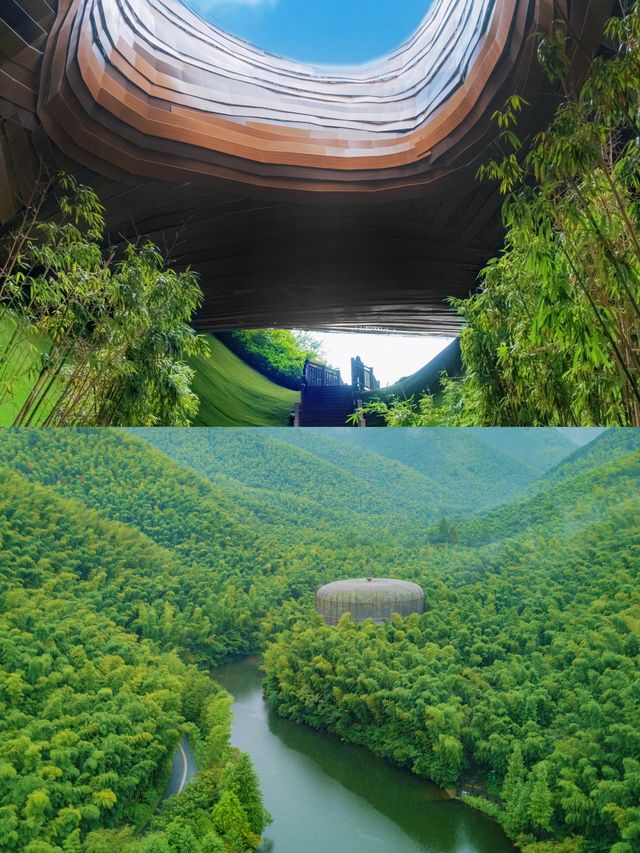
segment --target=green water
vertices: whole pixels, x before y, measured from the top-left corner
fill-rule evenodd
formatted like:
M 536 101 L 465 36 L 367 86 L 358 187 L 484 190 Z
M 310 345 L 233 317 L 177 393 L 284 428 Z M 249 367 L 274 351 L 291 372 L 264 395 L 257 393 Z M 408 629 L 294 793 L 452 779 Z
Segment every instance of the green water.
M 376 757 L 363 748 L 343 743 L 337 738 L 280 718 L 269 710 L 262 697 L 261 678 L 255 659 L 247 659 L 217 669 L 213 675 L 234 697 L 232 743 L 250 754 L 260 778 L 266 806 L 275 819 L 265 832 L 264 853 L 407 853 L 510 853 L 515 849 L 497 825 L 481 814 L 447 797 L 438 787 Z

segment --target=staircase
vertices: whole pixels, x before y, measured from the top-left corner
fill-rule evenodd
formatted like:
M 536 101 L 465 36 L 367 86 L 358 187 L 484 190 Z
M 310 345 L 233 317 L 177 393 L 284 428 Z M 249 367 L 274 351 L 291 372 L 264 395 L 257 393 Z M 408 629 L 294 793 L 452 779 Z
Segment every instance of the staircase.
M 347 417 L 355 411 L 354 391 L 352 386 L 345 385 L 317 386 L 312 385 L 302 391 L 299 415 L 299 425 L 305 427 L 313 426 L 322 427 L 329 427 L 348 426 Z

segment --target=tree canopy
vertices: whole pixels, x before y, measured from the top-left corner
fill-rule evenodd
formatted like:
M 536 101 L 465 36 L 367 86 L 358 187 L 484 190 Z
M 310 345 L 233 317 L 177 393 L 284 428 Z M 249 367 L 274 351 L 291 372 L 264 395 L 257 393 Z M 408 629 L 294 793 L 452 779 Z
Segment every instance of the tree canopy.
M 305 360 L 309 360 L 324 363 L 324 359 L 320 342 L 307 332 L 273 329 L 253 329 L 228 332 L 221 335 L 222 340 L 248 363 L 274 381 L 297 391 L 301 385 Z

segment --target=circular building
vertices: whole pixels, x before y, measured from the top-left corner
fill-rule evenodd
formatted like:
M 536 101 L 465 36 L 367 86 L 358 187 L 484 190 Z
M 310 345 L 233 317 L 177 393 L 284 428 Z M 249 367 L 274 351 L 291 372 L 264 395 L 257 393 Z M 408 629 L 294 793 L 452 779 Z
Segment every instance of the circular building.
M 349 611 L 352 621 L 362 621 L 370 619 L 379 624 L 390 619 L 393 612 L 405 617 L 413 613 L 423 614 L 424 610 L 424 594 L 422 588 L 415 583 L 392 579 L 365 578 L 344 580 L 329 583 L 319 588 L 316 594 L 316 609 L 328 625 L 336 626 L 343 615 Z

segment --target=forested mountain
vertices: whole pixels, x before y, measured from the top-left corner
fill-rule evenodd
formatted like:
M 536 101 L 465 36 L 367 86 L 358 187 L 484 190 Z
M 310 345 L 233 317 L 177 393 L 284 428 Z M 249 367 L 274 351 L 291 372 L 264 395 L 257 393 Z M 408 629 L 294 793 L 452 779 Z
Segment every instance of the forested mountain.
M 447 494 L 459 509 L 474 511 L 486 506 L 499 504 L 536 479 L 539 473 L 539 464 L 530 465 L 524 460 L 525 454 L 516 455 L 503 449 L 496 429 L 492 441 L 481 440 L 474 431 L 462 429 L 452 430 L 437 428 L 407 428 L 403 429 L 357 430 L 341 430 L 342 438 L 409 467 L 432 479 L 446 488 Z M 556 431 L 549 431 L 549 437 L 533 438 L 534 456 L 538 454 L 540 445 L 548 446 L 549 452 L 559 459 Z M 566 452 L 570 454 L 572 447 L 565 446 Z M 522 443 L 527 444 L 524 434 Z
M 533 495 L 459 524 L 454 540 L 472 547 L 445 543 L 430 554 L 431 561 L 409 577 L 425 590 L 426 614 L 382 627 L 344 622 L 336 632 L 311 615 L 274 637 L 265 657 L 267 695 L 279 714 L 333 731 L 447 786 L 483 779 L 486 795 L 473 802 L 497 818 L 524 851 L 608 851 L 631 853 L 640 847 L 640 738 L 640 584 L 640 432 L 613 432 L 604 435 L 595 446 L 577 452 L 575 468 L 567 460 L 562 477 L 539 481 Z
M 435 511 L 472 511 L 479 506 L 493 505 L 535 479 L 537 473 L 525 464 L 477 441 L 470 431 L 458 431 L 460 435 L 452 436 L 452 444 L 446 440 L 445 431 L 431 430 L 403 430 L 399 441 L 388 429 L 370 430 L 365 436 L 362 431 L 350 429 L 333 430 L 331 436 L 322 435 L 323 430 L 288 430 L 283 440 L 301 447 L 319 458 L 333 461 L 342 468 L 366 477 L 369 482 L 376 481 L 388 494 L 389 487 L 402 486 L 393 476 L 393 472 L 401 470 L 422 477 L 430 489 L 425 519 Z M 464 478 L 466 489 L 458 488 L 458 478 Z M 446 500 L 441 500 L 440 495 L 446 495 Z
M 640 742 L 639 657 L 640 600 L 638 583 L 640 504 L 637 496 L 620 503 L 611 495 L 603 517 L 577 535 L 548 539 L 544 531 L 526 542 L 513 541 L 502 551 L 476 565 L 461 548 L 438 554 L 438 571 L 428 568 L 417 579 L 425 589 L 426 613 L 380 627 L 344 622 L 335 630 L 320 623 L 319 617 L 308 617 L 275 638 L 265 655 L 266 693 L 276 711 L 301 722 L 329 729 L 448 787 L 482 778 L 490 798 L 476 803 L 498 818 L 520 847 L 529 851 L 636 851 L 640 843 L 640 810 L 638 800 Z M 544 840 L 565 839 L 557 848 Z
M 419 513 L 422 520 L 428 523 L 433 517 L 454 512 L 473 511 L 499 503 L 535 480 L 541 467 L 528 466 L 519 456 L 499 450 L 499 437 L 485 441 L 469 430 L 424 429 L 394 430 L 358 430 L 342 429 L 268 430 L 200 431 L 193 437 L 174 430 L 133 431 L 176 460 L 215 482 L 222 476 L 232 478 L 251 488 L 272 489 L 280 496 L 284 490 L 294 498 L 305 497 L 342 512 L 365 511 L 369 514 Z M 531 438 L 537 454 L 547 447 L 549 467 L 564 456 L 576 448 L 551 429 L 548 438 Z
M 240 851 L 254 848 L 265 819 L 247 760 L 228 749 L 229 701 L 205 673 L 214 663 L 265 648 L 266 688 L 278 712 L 336 732 L 449 787 L 473 779 L 489 796 L 477 804 L 494 815 L 524 850 L 540 853 L 632 853 L 640 847 L 639 781 L 640 521 L 640 432 L 609 431 L 536 480 L 518 459 L 526 456 L 527 430 L 521 430 L 523 446 L 495 448 L 491 436 L 450 433 L 455 459 L 441 430 L 430 441 L 398 430 L 346 430 L 337 437 L 311 431 L 278 441 L 267 431 L 219 432 L 183 431 L 20 430 L 0 434 L 0 850 L 148 853 Z M 344 624 L 329 630 L 313 616 L 313 592 L 322 582 L 370 573 L 417 580 L 425 590 L 426 614 L 384 626 Z M 185 794 L 154 812 L 171 753 L 183 732 L 195 743 L 203 770 Z M 535 440 L 531 456 L 543 454 L 544 440 Z M 563 448 L 552 435 L 548 447 Z
M 548 536 L 561 536 L 575 532 L 587 527 L 606 512 L 614 495 L 620 502 L 638 495 L 640 480 L 640 430 L 612 430 L 592 445 L 577 451 L 570 460 L 531 486 L 529 490 L 505 506 L 470 518 L 462 527 L 461 541 L 467 544 L 478 544 L 507 538 L 516 534 L 543 528 Z
M 46 853 L 86 850 L 95 853 L 174 850 L 194 837 L 189 821 L 172 820 L 171 813 L 157 815 L 158 831 L 143 837 L 132 834 L 147 823 L 166 781 L 167 761 L 182 731 L 190 733 L 205 768 L 200 781 L 200 799 L 214 811 L 200 825 L 203 851 L 225 850 L 212 816 L 226 793 L 221 779 L 245 759 L 229 750 L 227 741 L 230 722 L 228 697 L 203 673 L 179 658 L 198 657 L 196 635 L 205 635 L 210 654 L 218 652 L 208 617 L 189 602 L 189 588 L 199 581 L 179 560 L 132 527 L 105 519 L 77 501 L 61 498 L 53 488 L 39 486 L 3 467 L 0 471 L 0 763 L 0 851 Z M 262 826 L 230 838 L 229 850 L 252 850 Z
M 610 464 L 617 459 L 624 459 L 631 452 L 640 450 L 640 430 L 636 429 L 626 428 L 605 431 L 594 440 L 581 448 L 547 472 L 540 484 L 540 488 L 547 488 L 549 483 L 556 482 L 575 477 L 579 473 L 591 471 L 602 465 Z
M 454 510 L 454 504 L 441 484 L 409 468 L 357 448 L 346 448 L 323 430 L 281 430 L 277 429 L 197 430 L 194 435 L 170 429 L 132 431 L 180 463 L 214 482 L 233 481 L 258 492 L 262 500 L 264 491 L 272 493 L 281 508 L 285 493 L 288 501 L 310 500 L 316 507 L 319 520 L 326 514 L 344 522 L 354 513 L 385 517 L 391 514 L 399 519 L 403 512 L 418 514 L 426 512 L 431 507 L 433 513 Z M 283 433 L 303 436 L 296 444 L 280 438 Z
M 547 471 L 575 452 L 577 445 L 559 429 L 514 428 L 506 427 L 499 429 L 468 428 L 468 432 L 481 441 L 516 459 L 528 468 L 534 470 L 538 476 Z

